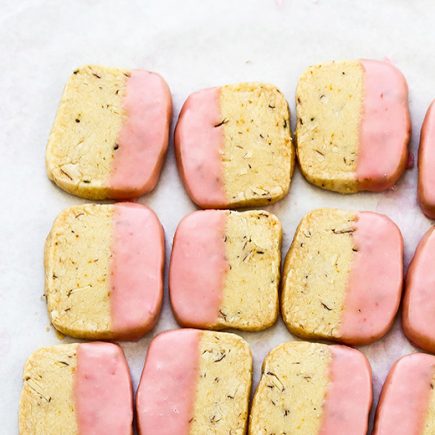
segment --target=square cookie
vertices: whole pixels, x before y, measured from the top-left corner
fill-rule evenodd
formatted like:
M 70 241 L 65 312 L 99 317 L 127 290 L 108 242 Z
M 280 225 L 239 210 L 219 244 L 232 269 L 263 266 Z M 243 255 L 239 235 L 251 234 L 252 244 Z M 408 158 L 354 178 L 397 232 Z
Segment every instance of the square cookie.
M 169 275 L 170 298 L 174 314 L 180 325 L 194 327 L 212 329 L 221 329 L 230 328 L 253 331 L 266 329 L 275 323 L 278 313 L 278 290 L 280 278 L 281 248 L 282 229 L 279 220 L 272 214 L 262 211 L 253 211 L 239 212 L 224 210 L 206 210 L 195 212 L 184 218 L 179 224 L 174 239 Z
M 302 172 L 307 180 L 322 188 L 343 193 L 351 193 L 363 190 L 374 191 L 382 191 L 394 186 L 405 169 L 407 161 L 407 145 L 409 141 L 411 128 L 408 104 L 408 90 L 405 78 L 389 61 L 356 60 L 351 61 L 331 62 L 312 66 L 305 70 L 298 82 L 296 93 L 297 125 L 296 130 L 298 158 Z
M 98 342 L 89 343 L 60 345 L 39 349 L 30 356 L 25 365 L 23 376 L 24 381 L 19 408 L 19 435 L 99 434 L 132 435 L 133 407 L 133 397 L 129 369 L 122 349 L 115 344 Z
M 275 86 L 258 83 L 242 83 L 203 90 L 189 96 L 182 108 L 175 131 L 175 147 L 179 170 L 188 194 L 197 205 L 203 208 L 228 208 L 266 205 L 282 199 L 288 192 L 294 163 L 294 154 L 291 137 L 288 105 L 284 97 Z
M 285 261 L 282 285 L 281 304 L 283 319 L 290 331 L 299 336 L 307 338 L 335 340 L 355 345 L 370 343 L 380 338 L 390 329 L 399 306 L 403 279 L 403 240 L 399 229 L 387 216 L 371 212 L 354 212 L 335 209 L 318 209 L 311 212 L 304 217 L 298 227 Z
M 142 70 L 128 70 L 88 65 L 74 71 L 65 88 L 48 142 L 46 153 L 46 164 L 48 177 L 64 190 L 77 196 L 92 199 L 104 199 L 109 198 L 124 199 L 137 197 L 152 190 L 157 182 L 167 149 L 172 107 L 170 91 L 164 80 L 157 74 Z
M 56 219 L 47 240 L 45 250 L 45 259 L 46 295 L 50 320 L 55 328 L 64 334 L 79 338 L 94 339 L 137 339 L 151 329 L 156 322 L 161 308 L 163 289 L 164 245 L 164 235 L 162 227 L 155 213 L 145 206 L 131 203 L 119 203 L 112 205 L 99 205 L 91 204 L 72 207 L 63 211 Z
M 252 358 L 248 344 L 240 337 L 234 334 L 186 329 L 163 332 L 153 339 L 149 347 L 136 398 L 137 421 L 140 435 L 153 434 L 165 435 L 184 434 L 194 435 L 213 434 L 231 434 L 243 435 L 246 431 L 252 372 Z

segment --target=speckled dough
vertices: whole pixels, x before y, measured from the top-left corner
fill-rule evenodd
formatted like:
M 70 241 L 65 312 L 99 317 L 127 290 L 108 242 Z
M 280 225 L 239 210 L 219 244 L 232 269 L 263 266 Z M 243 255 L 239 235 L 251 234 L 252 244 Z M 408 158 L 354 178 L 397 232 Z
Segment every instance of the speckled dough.
M 74 71 L 66 85 L 48 142 L 46 153 L 46 164 L 48 177 L 64 190 L 72 194 L 89 199 L 124 198 L 134 198 L 152 190 L 156 185 L 166 152 L 167 147 L 172 106 L 170 93 L 166 84 L 159 75 L 141 70 L 125 70 L 92 65 L 82 67 Z
M 193 201 L 202 208 L 222 208 L 266 205 L 278 201 L 288 193 L 294 162 L 294 153 L 291 140 L 288 105 L 285 99 L 276 87 L 267 84 L 255 83 L 241 83 L 203 91 L 191 95 L 187 100 L 179 117 L 175 137 L 175 142 L 178 165 L 187 190 Z M 217 174 L 203 170 L 210 164 L 203 159 L 217 160 L 212 166 Z M 209 141 L 207 146 L 214 148 L 201 154 L 197 151 L 205 141 Z M 200 93 L 211 93 L 212 97 L 203 101 Z M 209 118 L 198 116 L 198 112 L 210 112 Z M 214 195 L 217 190 L 222 192 L 218 195 Z
M 282 229 L 279 220 L 272 214 L 262 211 L 251 211 L 243 212 L 208 210 L 195 212 L 181 222 L 174 238 L 169 283 L 172 306 L 178 322 L 183 326 L 217 329 L 231 328 L 256 331 L 270 327 L 276 320 L 278 313 L 278 289 L 280 277 L 281 247 Z M 210 240 L 204 238 L 204 232 L 215 232 L 218 239 L 216 247 L 212 247 L 209 253 L 203 251 L 210 246 Z M 212 225 L 210 216 L 217 217 L 217 222 L 223 222 L 218 226 Z M 206 254 L 216 257 L 215 261 L 202 258 Z M 216 276 L 216 289 L 210 280 L 211 275 Z M 210 316 L 200 315 L 206 309 L 210 309 Z M 196 220 L 197 226 L 190 224 Z

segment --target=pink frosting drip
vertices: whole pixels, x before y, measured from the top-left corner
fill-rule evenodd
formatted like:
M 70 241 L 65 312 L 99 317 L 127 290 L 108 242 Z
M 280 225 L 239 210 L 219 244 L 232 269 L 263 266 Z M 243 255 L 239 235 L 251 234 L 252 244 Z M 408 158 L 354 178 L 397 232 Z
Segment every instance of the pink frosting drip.
M 123 107 L 126 113 L 126 117 L 118 136 L 117 142 L 119 147 L 115 152 L 113 163 L 112 172 L 109 183 L 112 196 L 118 198 L 127 198 L 136 197 L 152 190 L 157 182 L 168 145 L 169 131 L 172 109 L 172 102 L 169 88 L 162 78 L 157 74 L 141 70 L 134 70 L 127 80 L 125 97 L 123 103 Z
M 79 435 L 132 435 L 133 405 L 133 399 L 132 388 L 128 366 L 122 349 L 115 344 L 98 342 L 79 344 L 77 351 L 77 367 L 74 380 L 74 399 Z
M 196 388 L 199 376 L 199 344 L 201 332 L 196 330 L 186 329 L 181 329 L 163 333 L 154 338 L 150 345 L 137 394 L 137 417 L 139 434 L 144 435 L 152 434 L 167 435 L 188 435 L 190 423 L 193 413 Z
M 323 409 L 323 414 L 321 428 L 318 435 L 336 435 L 341 434 L 364 435 L 367 433 L 368 425 L 368 418 L 372 401 L 371 368 L 365 356 L 360 352 L 354 349 L 344 346 L 335 345 L 330 347 L 332 355 L 332 359 L 330 367 L 330 377 Z
M 119 203 L 114 205 L 111 275 L 111 307 L 112 331 L 122 338 L 138 338 L 154 326 L 160 311 L 163 294 L 164 240 L 164 235 L 162 227 L 155 213 L 145 206 L 131 203 Z
M 428 109 L 422 127 L 421 133 L 418 165 L 419 169 L 418 186 L 419 200 L 423 210 L 426 215 L 431 218 L 435 218 L 435 132 L 435 102 L 434 100 Z
M 364 71 L 364 87 L 363 104 L 360 134 L 360 147 L 358 151 L 357 167 L 356 172 L 357 179 L 363 189 L 373 191 L 380 191 L 390 188 L 397 180 L 405 168 L 406 164 L 407 146 L 410 133 L 410 118 L 408 108 L 408 90 L 406 80 L 398 69 L 388 62 L 369 60 L 360 60 Z
M 357 216 L 353 238 L 356 251 L 353 256 L 347 291 L 340 330 L 340 337 L 343 341 L 354 344 L 360 344 L 372 342 L 386 333 L 391 326 L 399 306 L 401 294 L 403 277 L 403 240 L 399 229 L 387 216 L 370 212 L 359 212 Z
M 184 104 L 180 114 L 175 133 L 175 144 L 179 169 L 187 191 L 192 200 L 199 206 L 204 208 L 225 207 L 227 203 L 224 185 L 222 159 L 221 155 L 224 145 L 224 135 L 222 121 L 220 102 L 220 88 L 210 88 L 190 95 Z
M 431 352 L 435 352 L 435 270 L 434 266 L 435 250 L 435 227 L 431 227 L 420 242 L 416 250 L 415 254 L 408 271 L 407 282 L 407 286 L 403 310 L 403 324 L 406 335 L 417 345 Z
M 177 319 L 182 325 L 202 327 L 206 325 L 214 324 L 218 318 L 219 310 L 222 298 L 225 274 L 229 268 L 225 256 L 225 238 L 226 212 L 215 210 L 196 211 L 184 218 L 178 226 L 174 240 L 169 276 L 170 297 L 173 309 Z
M 435 370 L 435 356 L 424 354 L 412 354 L 404 357 L 397 361 L 391 370 L 384 384 L 379 405 L 378 406 L 374 431 L 372 435 L 421 435 L 423 431 L 426 416 L 432 390 L 431 383 L 433 374 Z

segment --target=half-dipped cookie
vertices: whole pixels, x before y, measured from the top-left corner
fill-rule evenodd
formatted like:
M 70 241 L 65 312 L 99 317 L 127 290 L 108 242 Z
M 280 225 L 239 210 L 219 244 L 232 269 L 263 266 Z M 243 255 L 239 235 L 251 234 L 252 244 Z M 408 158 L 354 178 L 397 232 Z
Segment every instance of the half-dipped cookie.
M 95 339 L 137 339 L 152 328 L 156 322 L 160 311 L 163 292 L 164 236 L 162 227 L 155 213 L 145 206 L 131 203 L 119 203 L 112 205 L 99 205 L 91 204 L 71 207 L 63 211 L 56 219 L 47 240 L 45 250 L 45 291 L 50 319 L 54 327 L 64 334 L 80 338 Z
M 402 324 L 405 335 L 416 345 L 429 352 L 435 353 L 435 271 L 434 267 L 435 251 L 435 227 L 431 227 L 426 233 L 418 245 L 413 258 L 411 262 L 407 273 L 406 288 L 403 306 L 402 317 Z
M 122 349 L 115 344 L 98 342 L 60 345 L 38 349 L 30 356 L 25 365 L 23 376 L 24 381 L 19 408 L 19 435 L 33 435 L 37 434 L 52 435 L 66 434 L 77 435 L 82 434 L 105 435 L 132 435 L 133 405 L 132 388 L 128 366 Z
M 395 363 L 388 376 L 383 387 L 380 400 L 378 405 L 373 435 L 433 435 L 435 431 L 435 356 L 420 353 L 416 353 L 403 357 Z
M 206 89 L 190 95 L 184 104 L 179 117 L 175 133 L 175 148 L 179 170 L 188 194 L 197 205 L 203 208 L 225 208 L 266 205 L 279 200 L 287 194 L 293 169 L 294 153 L 291 140 L 288 104 L 284 97 L 275 86 L 258 83 L 242 83 L 215 88 Z
M 420 140 L 418 159 L 418 197 L 421 209 L 428 218 L 435 219 L 435 140 L 435 102 L 432 102 L 428 109 L 422 126 Z
M 74 71 L 65 88 L 49 139 L 46 152 L 46 164 L 48 177 L 64 190 L 77 196 L 92 199 L 104 199 L 108 198 L 123 199 L 137 197 L 154 189 L 157 182 L 167 149 L 172 108 L 170 91 L 164 80 L 157 74 L 142 70 L 128 70 L 88 65 Z
M 351 344 L 364 344 L 372 342 L 383 336 L 391 326 L 398 309 L 401 295 L 403 275 L 403 240 L 399 229 L 387 216 L 371 212 L 354 212 L 335 209 L 318 209 L 311 212 L 304 217 L 298 227 L 285 261 L 281 305 L 283 318 L 290 332 L 302 337 L 333 340 Z
M 307 180 L 324 189 L 345 193 L 351 193 L 364 190 L 377 192 L 391 188 L 398 180 L 405 169 L 407 160 L 407 145 L 409 141 L 411 127 L 408 106 L 408 90 L 406 81 L 400 71 L 387 61 L 363 60 L 331 62 L 308 67 L 299 79 L 296 94 L 297 124 L 296 130 L 297 144 L 297 153 L 302 172 Z
M 246 429 L 252 370 L 252 359 L 248 344 L 241 338 L 234 334 L 186 329 L 181 329 L 160 333 L 150 344 L 136 398 L 137 418 L 139 434 L 180 435 L 223 434 L 244 434 Z
M 250 414 L 249 435 L 284 434 L 313 435 L 336 435 L 341 434 L 366 435 L 368 427 L 368 418 L 372 401 L 371 368 L 366 358 L 361 352 L 345 346 L 320 344 L 304 342 L 288 342 L 278 346 L 267 355 L 263 363 L 261 379 L 255 394 Z
M 262 211 L 253 211 L 241 212 L 218 210 L 205 210 L 192 213 L 183 219 L 178 227 L 174 238 L 169 275 L 170 295 L 173 311 L 180 325 L 185 326 L 214 329 L 234 328 L 244 330 L 261 330 L 271 326 L 276 320 L 278 312 L 278 289 L 280 277 L 281 247 L 282 228 L 279 220 L 272 214 Z

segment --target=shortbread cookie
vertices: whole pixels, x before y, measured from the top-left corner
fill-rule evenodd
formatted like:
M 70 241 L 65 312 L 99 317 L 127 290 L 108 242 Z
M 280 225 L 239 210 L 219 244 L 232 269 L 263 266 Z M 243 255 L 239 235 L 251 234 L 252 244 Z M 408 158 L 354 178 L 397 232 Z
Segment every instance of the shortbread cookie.
M 224 208 L 266 205 L 279 200 L 287 194 L 293 169 L 294 155 L 291 139 L 288 105 L 284 97 L 277 88 L 271 85 L 256 83 L 243 83 L 204 90 L 191 94 L 184 104 L 178 120 L 175 135 L 175 147 L 179 170 L 189 196 L 201 208 Z
M 421 209 L 428 218 L 435 219 L 435 140 L 435 100 L 430 106 L 428 110 L 422 126 L 419 149 L 418 168 L 418 196 Z
M 351 212 L 334 209 L 318 209 L 306 215 L 300 223 L 285 261 L 282 297 L 281 303 L 283 319 L 291 332 L 302 337 L 335 340 L 350 344 L 367 344 L 380 338 L 389 330 L 399 306 L 403 276 L 403 240 L 399 229 L 387 216 L 370 212 Z
M 172 107 L 170 91 L 164 80 L 157 74 L 142 70 L 126 70 L 95 66 L 85 66 L 74 71 L 66 86 L 48 142 L 46 154 L 46 162 L 48 177 L 64 190 L 70 193 L 84 198 L 95 199 L 115 198 L 120 199 L 137 197 L 152 190 L 157 182 L 167 149 Z
M 402 319 L 403 328 L 406 335 L 414 344 L 431 353 L 435 353 L 435 270 L 434 266 L 435 250 L 435 227 L 431 227 L 419 243 L 407 273 L 406 289 L 403 306 Z
M 379 192 L 392 187 L 398 180 L 405 169 L 407 160 L 407 145 L 409 141 L 411 126 L 408 105 L 408 90 L 406 81 L 402 74 L 389 61 L 355 60 L 354 61 L 332 62 L 309 67 L 301 76 L 296 91 L 297 125 L 296 129 L 297 143 L 297 152 L 302 172 L 308 181 L 322 188 L 343 193 L 351 193 L 363 190 Z
M 368 427 L 368 418 L 372 401 L 371 368 L 366 358 L 361 352 L 345 346 L 320 344 L 304 342 L 287 342 L 273 349 L 265 358 L 262 369 L 262 376 L 254 397 L 250 415 L 249 435 L 287 434 L 302 435 L 336 435 L 341 434 L 366 435 Z
M 132 388 L 128 366 L 122 349 L 115 344 L 98 342 L 91 343 L 58 345 L 39 349 L 30 356 L 25 365 L 23 376 L 24 383 L 21 395 L 19 414 L 19 435 L 57 435 L 61 434 L 132 435 L 133 405 Z
M 159 334 L 150 344 L 137 395 L 136 405 L 139 434 L 180 435 L 224 434 L 243 435 L 246 429 L 252 370 L 252 359 L 248 344 L 241 338 L 234 334 L 186 329 L 180 329 Z
M 271 326 L 276 320 L 278 312 L 278 289 L 280 277 L 281 247 L 282 228 L 280 223 L 274 215 L 263 211 L 254 211 L 240 212 L 217 210 L 196 211 L 184 218 L 178 227 L 174 239 L 169 276 L 170 297 L 175 316 L 180 325 L 212 329 L 234 328 L 244 330 L 261 330 Z
M 378 406 L 373 435 L 435 435 L 435 356 L 420 353 L 404 356 L 395 363 L 388 376 L 383 387 L 381 397 Z
M 46 243 L 45 256 L 46 293 L 49 315 L 54 327 L 63 333 L 74 337 L 92 339 L 137 339 L 152 328 L 156 322 L 160 311 L 163 292 L 164 236 L 162 227 L 155 213 L 145 206 L 131 203 L 119 203 L 112 205 L 99 205 L 91 204 L 72 207 L 63 211 L 55 221 Z

